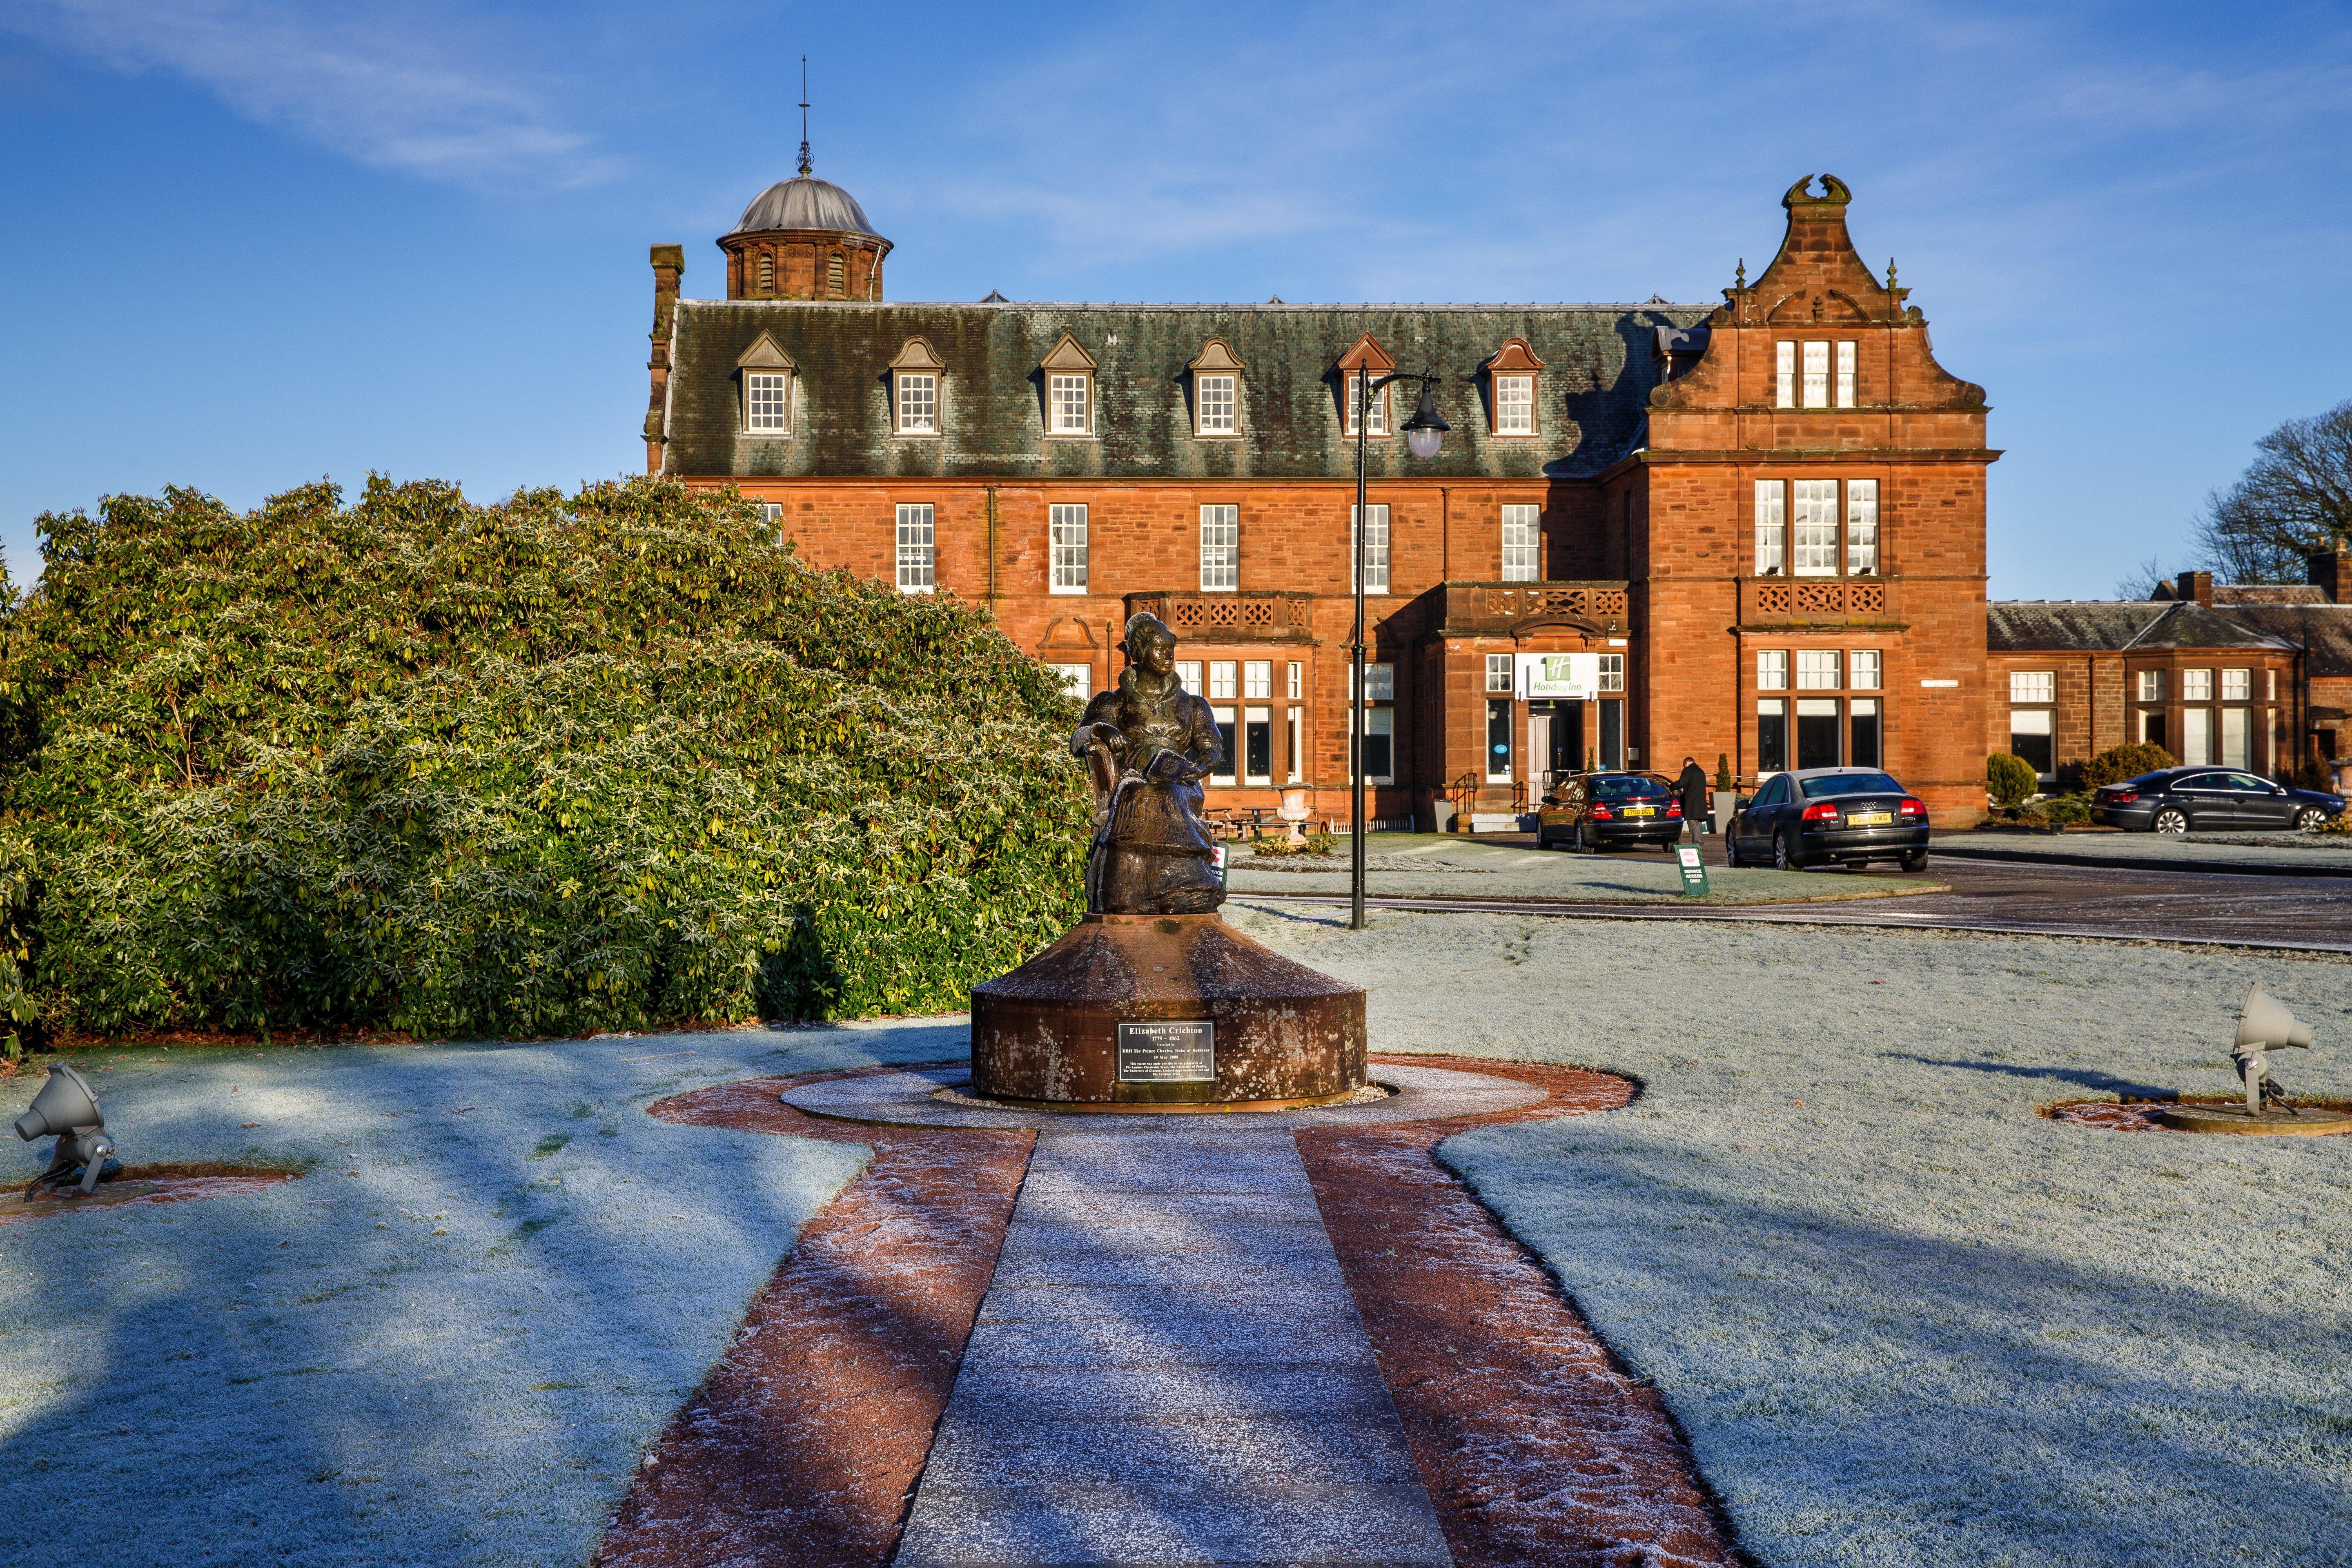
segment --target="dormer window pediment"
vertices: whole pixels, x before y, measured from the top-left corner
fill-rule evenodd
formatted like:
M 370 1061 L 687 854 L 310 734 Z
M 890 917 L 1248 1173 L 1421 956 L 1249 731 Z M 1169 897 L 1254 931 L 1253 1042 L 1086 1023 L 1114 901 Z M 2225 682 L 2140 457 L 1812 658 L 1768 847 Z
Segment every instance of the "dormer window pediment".
M 936 436 L 940 434 L 945 363 L 923 337 L 910 337 L 889 363 L 894 434 L 901 436 Z
M 1097 362 L 1067 331 L 1040 363 L 1045 391 L 1045 434 L 1050 437 L 1079 438 L 1094 435 L 1093 381 Z
M 1489 383 L 1490 434 L 1497 437 L 1532 437 L 1539 435 L 1536 390 L 1544 363 L 1522 338 L 1513 337 L 1484 366 Z
M 740 434 L 747 437 L 772 439 L 788 437 L 792 431 L 793 390 L 797 367 L 793 360 L 764 331 L 735 361 L 740 387 Z
M 1358 437 L 1358 414 L 1363 379 L 1376 381 L 1394 371 L 1397 363 L 1371 334 L 1367 331 L 1338 361 L 1342 406 L 1342 430 L 1349 440 Z M 1391 434 L 1389 414 L 1390 388 L 1382 387 L 1371 393 L 1367 432 L 1371 438 L 1384 438 Z
M 1244 364 L 1223 338 L 1212 338 L 1187 368 L 1192 383 L 1195 437 L 1216 438 L 1238 436 L 1239 391 Z

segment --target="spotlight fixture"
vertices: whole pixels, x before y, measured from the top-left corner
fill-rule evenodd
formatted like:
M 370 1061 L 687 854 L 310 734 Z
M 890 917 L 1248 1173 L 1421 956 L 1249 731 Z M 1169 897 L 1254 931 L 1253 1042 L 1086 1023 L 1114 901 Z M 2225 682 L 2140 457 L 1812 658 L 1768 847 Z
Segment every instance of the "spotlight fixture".
M 2310 1048 L 2314 1038 L 2312 1027 L 2297 1020 L 2288 1009 L 2268 995 L 2257 983 L 2251 984 L 2242 1005 L 2232 1053 L 2244 1088 L 2248 1115 L 2263 1115 L 2269 1101 L 2275 1101 L 2294 1115 L 2294 1108 L 2287 1104 L 2285 1093 L 2270 1075 L 2266 1052 L 2277 1048 Z
M 27 1199 L 43 1189 L 58 1190 L 79 1180 L 79 1192 L 90 1194 L 101 1178 L 120 1172 L 114 1141 L 104 1130 L 103 1118 L 93 1092 L 75 1068 L 58 1064 L 49 1068 L 47 1079 L 29 1109 L 13 1123 L 17 1135 L 26 1142 L 53 1134 L 57 1139 L 50 1163 L 27 1192 Z

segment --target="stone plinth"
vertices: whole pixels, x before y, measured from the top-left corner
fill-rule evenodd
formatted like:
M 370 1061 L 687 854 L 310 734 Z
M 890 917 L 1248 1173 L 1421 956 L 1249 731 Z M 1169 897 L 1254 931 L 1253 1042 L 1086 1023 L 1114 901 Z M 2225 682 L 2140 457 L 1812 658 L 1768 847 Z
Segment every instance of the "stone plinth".
M 1230 928 L 1216 915 L 1090 915 L 1042 953 L 1006 975 L 972 988 L 972 1087 L 978 1094 L 1009 1102 L 1067 1110 L 1241 1110 L 1312 1104 L 1350 1095 L 1366 1084 L 1365 992 L 1284 958 Z M 1208 1050 L 1188 1068 L 1181 1049 L 1164 1050 L 1150 1061 L 1142 1031 L 1129 1031 L 1128 1076 L 1121 1076 L 1121 1025 L 1209 1024 Z M 1179 1046 L 1199 1037 L 1199 1031 L 1158 1031 Z M 1187 1071 L 1202 1075 L 1185 1082 L 1169 1074 Z

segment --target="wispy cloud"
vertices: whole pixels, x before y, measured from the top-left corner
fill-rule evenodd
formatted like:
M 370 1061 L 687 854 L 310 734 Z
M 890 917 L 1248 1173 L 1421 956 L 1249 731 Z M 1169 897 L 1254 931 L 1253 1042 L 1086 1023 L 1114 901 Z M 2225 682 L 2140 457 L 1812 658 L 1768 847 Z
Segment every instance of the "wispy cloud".
M 486 68 L 454 20 L 391 16 L 381 8 L 323 10 L 238 0 L 21 0 L 0 8 L 0 26 L 116 70 L 171 72 L 202 87 L 242 117 L 301 134 L 367 165 L 467 188 L 571 187 L 596 183 L 614 174 L 619 164 L 504 67 Z

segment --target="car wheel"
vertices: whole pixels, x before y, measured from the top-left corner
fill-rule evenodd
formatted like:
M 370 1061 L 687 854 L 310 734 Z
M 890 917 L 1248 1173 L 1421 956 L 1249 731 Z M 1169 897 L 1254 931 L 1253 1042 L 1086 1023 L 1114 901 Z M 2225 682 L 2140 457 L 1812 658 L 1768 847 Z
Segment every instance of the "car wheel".
M 1587 852 L 1588 848 L 1583 824 L 1580 822 L 1575 828 L 1571 848 L 1574 853 L 1582 854 Z
M 2151 831 L 2160 834 L 2177 836 L 2188 833 L 2190 825 L 2186 814 L 2177 807 L 2166 807 L 2157 812 L 2151 822 Z
M 1724 835 L 1725 861 L 1727 868 L 1745 868 L 1745 862 L 1739 852 L 1737 837 L 1728 832 Z
M 2297 813 L 2294 819 L 2294 826 L 2298 831 L 2310 832 L 2317 830 L 2326 820 L 2326 813 L 2316 806 L 2305 808 Z
M 1803 869 L 1792 853 L 1789 837 L 1785 832 L 1775 837 L 1773 851 L 1773 865 L 1776 869 L 1786 871 Z
M 1904 852 L 1900 859 L 1901 868 L 1906 871 L 1915 872 L 1923 871 L 1927 868 L 1928 854 L 1925 848 Z

